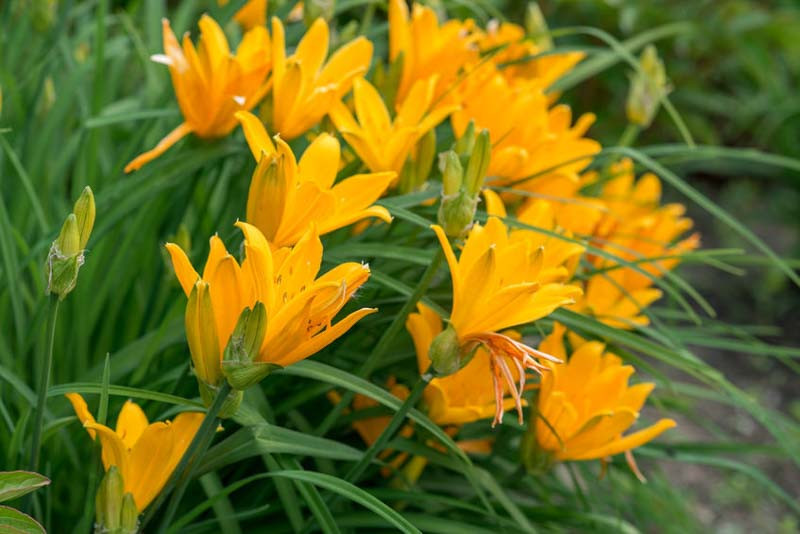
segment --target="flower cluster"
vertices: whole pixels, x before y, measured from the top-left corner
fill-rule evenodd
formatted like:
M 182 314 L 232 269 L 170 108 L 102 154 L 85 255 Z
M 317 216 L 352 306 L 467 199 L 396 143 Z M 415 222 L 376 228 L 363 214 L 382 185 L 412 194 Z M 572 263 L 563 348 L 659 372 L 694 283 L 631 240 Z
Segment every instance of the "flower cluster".
M 434 307 L 420 302 L 404 321 L 417 353 L 416 369 L 426 382 L 422 406 L 429 418 L 455 436 L 465 424 L 487 419 L 501 425 L 505 411 L 514 409 L 522 426 L 526 406 L 531 414 L 522 455 L 531 470 L 557 461 L 603 459 L 632 450 L 675 424 L 670 418 L 623 437 L 637 418 L 653 384 L 627 385 L 635 370 L 597 340 L 584 340 L 552 320 L 532 325 L 563 307 L 619 329 L 647 325 L 646 307 L 662 295 L 654 285 L 699 243 L 680 204 L 661 204 L 661 182 L 651 173 L 636 179 L 631 160 L 591 166 L 602 147 L 586 133 L 596 118 L 589 112 L 576 117 L 549 88 L 583 58 L 582 53 L 549 53 L 553 42 L 513 24 L 491 22 L 485 29 L 471 20 L 440 20 L 432 7 L 389 0 L 388 59 L 371 71 L 373 44 L 363 36 L 339 43 L 322 17 L 311 21 L 296 47 L 288 47 L 284 22 L 273 17 L 267 26 L 265 3 L 250 1 L 235 15 L 245 32 L 234 55 L 222 28 L 207 14 L 200 21 L 200 39 L 195 48 L 188 33 L 179 44 L 166 19 L 163 23 L 164 53 L 152 57 L 167 66 L 184 122 L 152 149 L 130 162 L 125 171 L 139 170 L 188 133 L 207 139 L 225 137 L 240 125 L 254 162 L 247 200 L 240 205 L 241 254 L 232 254 L 217 234 L 212 237 L 202 274 L 191 265 L 191 248 L 166 243 L 173 270 L 187 298 L 184 329 L 202 401 L 215 416 L 235 415 L 244 391 L 276 370 L 317 354 L 378 309 L 364 306 L 336 319 L 371 275 L 365 262 L 339 263 L 321 274 L 323 258 L 322 236 L 358 223 L 357 232 L 376 220 L 396 225 L 381 197 L 400 186 L 402 194 L 443 185 L 437 223 L 424 228 L 418 245 L 432 247 L 449 268 L 449 279 L 437 279 L 448 294 Z M 136 404 L 125 404 L 115 431 L 95 422 L 79 395 L 69 397 L 89 434 L 101 440 L 105 468 L 116 467 L 139 512 L 160 492 L 198 428 L 202 414 L 181 414 L 171 423 L 150 424 Z M 392 418 L 378 414 L 353 424 L 368 443 L 376 443 Z M 390 388 L 397 398 L 414 400 L 408 388 L 390 378 Z M 378 404 L 360 395 L 352 407 L 356 413 Z M 487 450 L 489 442 L 465 446 L 465 450 Z M 398 469 L 409 455 L 399 455 L 390 465 Z M 220 411 L 217 400 L 222 394 L 231 396 Z M 411 437 L 415 430 L 407 425 L 401 435 Z

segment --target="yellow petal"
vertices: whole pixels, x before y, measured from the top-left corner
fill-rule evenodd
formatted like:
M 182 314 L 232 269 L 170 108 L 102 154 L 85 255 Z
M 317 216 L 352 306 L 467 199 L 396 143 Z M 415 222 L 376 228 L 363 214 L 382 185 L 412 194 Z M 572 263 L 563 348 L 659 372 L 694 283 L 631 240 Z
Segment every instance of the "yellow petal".
M 385 137 L 392 127 L 391 120 L 387 109 L 380 95 L 374 87 L 368 82 L 362 78 L 357 78 L 354 83 L 354 100 L 356 112 L 360 124 L 367 134 L 369 136 L 377 140 Z
M 456 307 L 457 300 L 461 294 L 462 288 L 462 282 L 460 276 L 458 262 L 455 257 L 454 253 L 447 237 L 443 229 L 438 225 L 432 225 L 431 228 L 435 233 L 439 241 L 448 264 L 451 276 L 453 288 L 453 307 Z
M 78 419 L 85 427 L 86 423 L 92 424 L 96 423 L 95 419 L 89 410 L 87 404 L 82 396 L 77 393 L 69 393 L 65 395 L 71 403 Z M 94 440 L 96 435 L 93 430 L 86 428 L 92 438 Z
M 338 140 L 330 134 L 323 133 L 317 136 L 314 140 L 306 149 L 298 164 L 298 172 L 300 181 L 313 181 L 322 189 L 329 189 L 334 183 L 339 166 L 340 154 L 340 146 Z
M 187 122 L 182 123 L 161 140 L 154 148 L 140 155 L 135 158 L 124 167 L 124 172 L 128 173 L 139 169 L 146 164 L 158 157 L 185 136 L 193 131 L 192 127 Z
M 256 161 L 260 160 L 262 156 L 262 152 L 269 154 L 275 153 L 275 148 L 261 120 L 251 113 L 247 111 L 237 111 L 235 116 L 242 126 L 245 137 L 252 154 Z
M 354 77 L 366 73 L 372 56 L 373 46 L 369 40 L 361 36 L 339 48 L 331 57 L 323 69 L 317 81 L 317 85 L 337 84 L 337 96 L 340 97 L 350 90 L 351 86 L 350 80 Z
M 576 460 L 585 460 L 608 457 L 640 446 L 654 439 L 665 431 L 678 425 L 673 419 L 661 419 L 656 423 L 644 429 L 614 441 L 601 448 L 590 450 L 574 458 Z
M 148 425 L 148 421 L 147 417 L 139 405 L 135 403 L 131 400 L 127 400 L 123 406 L 117 418 L 116 432 L 122 439 L 125 445 L 128 449 L 132 448 L 143 432 Z
M 129 464 L 130 479 L 125 478 L 125 489 L 132 493 L 138 510 L 143 510 L 159 493 L 168 479 L 174 466 L 169 466 L 169 460 L 173 455 L 173 450 L 175 446 L 173 433 L 168 423 L 158 422 L 147 427 L 130 453 Z
M 186 310 L 185 319 L 186 336 L 197 377 L 208 384 L 216 385 L 221 378 L 220 362 L 222 349 L 217 332 L 217 323 L 214 314 L 208 282 L 199 279 L 195 285 L 189 297 Z
M 326 346 L 344 334 L 357 322 L 362 318 L 367 315 L 377 312 L 377 308 L 363 308 L 352 313 L 337 323 L 321 332 L 276 361 L 275 363 L 284 367 L 313 355 Z
M 328 53 L 329 39 L 329 31 L 328 26 L 323 18 L 317 18 L 300 41 L 293 58 L 300 62 L 305 71 L 311 73 L 317 73 L 320 69 Z
M 106 471 L 112 466 L 117 466 L 125 481 L 126 489 L 129 483 L 129 455 L 128 450 L 124 443 L 118 434 L 106 426 L 100 424 L 86 421 L 84 425 L 87 430 L 94 431 L 100 440 L 102 451 L 102 460 Z
M 179 282 L 187 297 L 189 296 L 195 284 L 200 277 L 191 264 L 185 253 L 178 245 L 168 242 L 165 246 L 170 255 L 173 267 Z
M 504 218 L 507 217 L 505 206 L 500 196 L 495 192 L 489 189 L 484 189 L 483 194 L 485 202 L 485 209 L 488 215 Z

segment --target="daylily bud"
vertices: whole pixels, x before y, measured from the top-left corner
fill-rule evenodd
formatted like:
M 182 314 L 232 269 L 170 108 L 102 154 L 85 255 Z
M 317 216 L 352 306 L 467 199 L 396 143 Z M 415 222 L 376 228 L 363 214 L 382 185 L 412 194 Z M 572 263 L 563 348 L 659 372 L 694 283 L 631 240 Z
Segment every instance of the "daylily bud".
M 456 141 L 454 149 L 461 156 L 463 156 L 471 154 L 475 141 L 475 125 L 474 120 L 470 120 L 462 136 Z
M 100 483 L 96 496 L 96 519 L 95 532 L 101 532 L 111 534 L 135 534 L 138 530 L 138 513 L 132 493 L 124 493 L 124 481 L 117 467 L 112 465 L 108 470 Z
M 529 423 L 523 437 L 520 448 L 521 460 L 529 474 L 540 475 L 548 471 L 555 464 L 555 459 L 552 453 L 539 447 L 536 435 L 536 418 L 541 415 L 536 410 L 531 410 Z
M 46 263 L 47 294 L 57 294 L 61 300 L 73 290 L 77 282 L 78 272 L 84 261 L 84 249 L 89 239 L 95 221 L 95 207 L 93 195 L 90 188 L 86 187 L 79 198 L 74 207 L 73 213 L 67 216 L 58 236 L 51 246 Z
M 489 164 L 491 155 L 491 148 L 489 131 L 485 129 L 478 134 L 472 151 L 469 158 L 464 180 L 464 185 L 468 193 L 472 195 L 476 195 L 480 193 Z
M 80 238 L 79 249 L 85 249 L 92 231 L 94 225 L 96 212 L 95 202 L 92 190 L 87 185 L 84 189 L 74 206 L 73 212 L 77 220 L 77 225 Z
M 264 362 L 255 361 L 266 333 L 267 325 L 266 309 L 263 303 L 257 302 L 251 311 L 249 307 L 242 312 L 232 335 L 224 352 L 222 367 L 222 371 L 231 386 L 234 390 L 244 390 L 258 383 L 273 370 L 281 368 L 280 366 Z
M 126 493 L 123 498 L 120 522 L 121 522 L 120 534 L 135 534 L 138 532 L 139 524 L 138 518 L 139 512 L 136 507 L 132 493 Z
M 525 16 L 525 25 L 526 31 L 536 45 L 543 51 L 549 50 L 553 48 L 553 42 L 545 19 L 537 2 L 529 2 L 527 8 Z
M 671 91 L 663 63 L 659 58 L 656 48 L 652 45 L 648 45 L 641 54 L 639 63 L 641 70 L 631 75 L 631 82 L 626 107 L 627 119 L 633 124 L 645 128 L 651 124 L 660 106 L 660 99 Z
M 307 28 L 311 26 L 317 18 L 322 18 L 327 21 L 331 20 L 335 11 L 335 0 L 305 0 L 303 3 L 303 18 Z
M 99 486 L 96 498 L 97 512 L 97 522 L 107 530 L 118 529 L 121 525 L 121 518 L 122 502 L 124 491 L 124 485 L 122 477 L 116 466 L 111 466 L 102 480 Z
M 451 237 L 460 237 L 466 233 L 472 226 L 478 202 L 478 197 L 470 195 L 464 191 L 462 191 L 452 196 L 443 196 L 440 205 L 438 213 L 438 224 L 443 227 L 446 234 Z
M 411 192 L 415 189 L 416 177 L 416 170 L 412 160 L 409 156 L 406 160 L 400 173 L 398 184 L 399 191 L 403 194 Z
M 463 181 L 463 169 L 459 158 L 455 151 L 450 150 L 442 155 L 443 168 L 442 172 L 443 192 L 444 196 L 451 196 L 456 194 L 460 191 Z
M 461 354 L 458 336 L 453 326 L 449 326 L 437 335 L 431 343 L 428 354 L 430 359 L 433 370 L 436 376 L 442 377 L 451 375 L 458 371 L 461 367 Z
M 416 155 L 414 159 L 415 179 L 414 189 L 421 187 L 428 178 L 431 171 L 436 153 L 436 138 L 435 129 L 431 129 L 418 141 L 416 148 Z
M 75 215 L 71 213 L 65 221 L 58 237 L 51 246 L 46 265 L 47 284 L 46 288 L 47 294 L 56 294 L 62 301 L 76 286 L 79 268 L 84 262 L 82 251 L 79 247 L 80 243 L 80 236 Z
M 185 315 L 186 334 L 195 374 L 199 383 L 214 387 L 221 383 L 222 375 L 220 368 L 220 349 L 210 292 L 209 283 L 198 279 L 189 297 Z

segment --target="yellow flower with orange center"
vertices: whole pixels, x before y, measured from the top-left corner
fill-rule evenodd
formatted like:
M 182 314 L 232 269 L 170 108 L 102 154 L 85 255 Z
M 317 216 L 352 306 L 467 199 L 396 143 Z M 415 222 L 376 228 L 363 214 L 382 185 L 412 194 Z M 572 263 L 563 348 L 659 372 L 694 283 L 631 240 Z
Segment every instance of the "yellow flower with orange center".
M 372 205 L 384 192 L 397 174 L 388 172 L 353 175 L 333 185 L 340 165 L 341 150 L 338 139 L 326 133 L 318 135 L 307 148 L 298 164 L 291 149 L 279 136 L 275 136 L 274 145 L 260 120 L 250 113 L 242 112 L 237 114 L 254 157 L 259 162 L 252 179 L 247 202 L 247 221 L 261 230 L 273 248 L 292 245 L 297 242 L 313 223 L 321 235 L 370 217 L 376 217 L 390 223 L 391 216 L 385 207 Z
M 523 417 L 521 395 L 524 388 L 526 369 L 539 370 L 544 368 L 536 359 L 551 357 L 499 332 L 506 329 L 532 322 L 549 314 L 558 307 L 573 303 L 580 292 L 579 288 L 563 284 L 560 280 L 568 273 L 544 262 L 545 254 L 542 246 L 521 234 L 517 237 L 510 235 L 505 225 L 497 217 L 490 217 L 485 226 L 476 225 L 471 229 L 458 260 L 442 228 L 433 225 L 449 266 L 453 288 L 453 300 L 450 324 L 457 336 L 459 346 L 468 352 L 481 346 L 489 353 L 491 374 L 493 381 L 496 407 L 494 424 L 501 422 L 504 410 L 504 383 L 515 402 L 519 417 Z
M 140 155 L 126 165 L 125 172 L 136 170 L 156 158 L 189 133 L 208 139 L 222 137 L 231 132 L 237 124 L 234 115 L 236 111 L 252 109 L 263 97 L 270 87 L 265 82 L 270 69 L 270 39 L 265 27 L 255 27 L 245 34 L 235 56 L 231 53 L 224 33 L 217 23 L 208 15 L 203 15 L 199 23 L 201 34 L 196 50 L 187 33 L 183 39 L 183 47 L 180 46 L 167 20 L 162 20 L 164 54 L 153 56 L 154 61 L 166 64 L 169 68 L 177 100 L 185 121 L 166 136 L 152 149 Z
M 99 438 L 102 449 L 102 461 L 106 471 L 116 465 L 123 479 L 125 493 L 131 493 L 139 513 L 143 511 L 161 491 L 200 427 L 205 414 L 198 412 L 184 412 L 177 415 L 173 421 L 149 423 L 147 416 L 137 404 L 129 400 L 123 406 L 114 429 L 96 422 L 82 396 L 76 393 L 68 393 L 67 397 L 70 401 L 78 418 L 93 439 Z
M 316 125 L 351 88 L 353 79 L 366 73 L 372 56 L 372 43 L 362 36 L 350 41 L 339 49 L 327 60 L 329 45 L 329 28 L 324 19 L 318 18 L 310 27 L 291 56 L 286 56 L 284 26 L 278 18 L 273 17 L 272 22 L 273 45 L 272 50 L 272 96 L 271 109 L 267 111 L 268 123 L 273 131 L 288 140 L 298 137 Z
M 436 76 L 433 93 L 433 107 L 452 105 L 456 99 L 453 91 L 463 67 L 479 58 L 479 50 L 475 43 L 476 39 L 471 34 L 471 24 L 457 20 L 450 20 L 440 25 L 435 12 L 432 8 L 414 3 L 410 14 L 405 0 L 389 0 L 389 62 L 402 61 L 402 72 L 396 94 L 395 103 L 398 106 L 403 104 L 417 82 Z
M 538 395 L 535 430 L 535 437 L 539 450 L 548 452 L 556 461 L 604 459 L 625 452 L 634 471 L 639 474 L 632 461 L 631 450 L 648 442 L 676 424 L 673 419 L 663 418 L 648 427 L 628 435 L 623 435 L 637 420 L 643 405 L 654 387 L 653 383 L 642 383 L 631 386 L 627 383 L 635 371 L 631 365 L 623 365 L 619 357 L 605 350 L 604 344 L 595 341 L 585 342 L 574 336 L 579 344 L 568 357 L 564 342 L 565 328 L 557 323 L 552 333 L 540 344 L 539 348 L 562 359 L 564 363 L 545 362 L 550 371 L 543 374 Z
M 354 104 L 357 120 L 344 103 L 337 102 L 331 110 L 330 116 L 339 131 L 370 170 L 374 172 L 393 171 L 399 174 L 416 144 L 424 135 L 458 108 L 454 106 L 441 106 L 431 111 L 436 81 L 436 76 L 416 82 L 404 102 L 398 107 L 396 116 L 392 119 L 378 91 L 366 80 L 359 78 L 354 81 Z
M 319 277 L 323 248 L 316 231 L 312 228 L 291 248 L 272 249 L 262 234 L 255 226 L 242 222 L 236 222 L 244 236 L 244 260 L 240 263 L 230 254 L 218 236 L 211 237 L 209 254 L 202 277 L 195 271 L 183 250 L 172 242 L 167 245 L 177 277 L 189 300 L 186 312 L 187 337 L 198 379 L 213 386 L 221 383 L 220 361 L 229 339 L 243 310 L 260 302 L 265 306 L 267 321 L 266 333 L 254 361 L 269 363 L 285 367 L 314 354 L 348 331 L 361 318 L 378 310 L 371 308 L 361 308 L 334 324 L 333 319 L 357 289 L 368 279 L 370 272 L 368 266 L 353 262 L 341 264 Z

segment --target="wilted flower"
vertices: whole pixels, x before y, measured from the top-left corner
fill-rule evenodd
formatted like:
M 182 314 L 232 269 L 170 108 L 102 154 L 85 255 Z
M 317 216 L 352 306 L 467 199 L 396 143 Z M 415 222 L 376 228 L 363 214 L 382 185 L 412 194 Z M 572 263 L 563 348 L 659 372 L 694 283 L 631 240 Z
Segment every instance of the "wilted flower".
M 290 148 L 279 136 L 275 136 L 273 144 L 260 120 L 250 113 L 242 112 L 237 116 L 241 122 L 250 148 L 258 163 L 251 182 L 247 205 L 247 221 L 259 228 L 273 247 L 289 246 L 297 242 L 313 223 L 321 235 L 370 217 L 376 217 L 391 223 L 391 216 L 385 207 L 372 205 L 384 192 L 395 176 L 394 172 L 353 175 L 333 185 L 340 165 L 340 145 L 336 138 L 326 133 L 321 134 L 307 147 L 298 164 Z
M 319 18 L 313 23 L 296 48 L 295 53 L 287 58 L 283 25 L 278 18 L 273 17 L 272 22 L 273 41 L 272 56 L 273 65 L 271 110 L 267 110 L 267 123 L 275 133 L 288 140 L 296 138 L 310 129 L 350 90 L 353 79 L 367 72 L 372 55 L 372 43 L 362 36 L 351 41 L 339 49 L 325 62 L 329 46 L 329 28 L 324 19 Z
M 270 68 L 269 52 L 270 46 L 269 36 L 265 27 L 255 27 L 245 34 L 235 56 L 231 53 L 224 33 L 217 23 L 208 15 L 202 15 L 199 24 L 201 32 L 197 50 L 193 45 L 188 34 L 184 35 L 182 49 L 167 20 L 162 20 L 163 32 L 164 54 L 155 55 L 152 59 L 169 67 L 177 100 L 185 121 L 162 139 L 153 149 L 138 156 L 125 167 L 126 172 L 137 170 L 163 153 L 187 134 L 192 133 L 202 138 L 218 138 L 226 135 L 238 125 L 234 115 L 237 110 L 249 110 L 259 102 L 269 88 L 265 81 Z
M 563 326 L 556 324 L 552 333 L 541 343 L 539 348 L 562 359 L 564 363 L 545 362 L 551 372 L 543 373 L 538 396 L 537 410 L 533 413 L 536 420 L 529 428 L 530 435 L 525 457 L 530 469 L 545 467 L 552 461 L 604 459 L 625 452 L 632 468 L 640 476 L 629 451 L 653 439 L 666 430 L 677 425 L 674 420 L 665 418 L 646 428 L 625 436 L 622 434 L 638 420 L 640 410 L 654 386 L 651 382 L 629 386 L 628 382 L 635 370 L 631 365 L 623 365 L 619 357 L 605 350 L 605 345 L 596 341 L 586 342 L 573 338 L 579 345 L 568 358 L 563 338 L 565 331 Z
M 430 110 L 433 101 L 436 76 L 415 83 L 404 102 L 398 108 L 396 116 L 392 119 L 379 93 L 369 82 L 360 78 L 354 81 L 354 102 L 357 120 L 343 103 L 337 102 L 331 110 L 330 116 L 339 131 L 372 172 L 393 171 L 399 174 L 416 143 L 428 132 L 455 110 L 458 106 L 445 106 Z
M 240 265 L 217 236 L 211 238 L 209 255 L 201 278 L 192 266 L 183 250 L 170 242 L 166 246 L 171 256 L 176 275 L 190 301 L 186 314 L 187 334 L 196 373 L 200 382 L 215 387 L 221 383 L 223 352 L 244 310 L 262 302 L 266 310 L 266 333 L 252 361 L 284 367 L 314 354 L 342 335 L 364 316 L 377 311 L 373 308 L 362 308 L 334 324 L 333 319 L 353 294 L 369 277 L 369 266 L 351 262 L 339 265 L 318 278 L 323 249 L 317 233 L 312 227 L 293 248 L 272 249 L 260 231 L 251 224 L 237 221 L 236 225 L 244 234 L 244 259 Z
M 580 293 L 580 289 L 549 279 L 544 264 L 544 249 L 527 239 L 514 239 L 499 218 L 490 217 L 485 226 L 474 225 L 457 260 L 442 228 L 433 226 L 449 265 L 453 286 L 453 304 L 449 327 L 432 341 L 431 358 L 434 362 L 434 351 L 447 347 L 443 344 L 455 334 L 459 351 L 452 353 L 451 359 L 463 359 L 482 346 L 488 353 L 495 394 L 496 409 L 494 424 L 501 422 L 504 411 L 504 382 L 515 402 L 520 420 L 522 416 L 522 392 L 524 388 L 526 368 L 538 371 L 545 368 L 536 358 L 548 359 L 552 357 L 501 333 L 502 330 L 534 321 L 547 315 L 560 306 L 571 304 Z
M 124 482 L 124 493 L 131 493 L 138 511 L 143 511 L 162 489 L 194 437 L 204 417 L 201 412 L 184 412 L 177 415 L 173 421 L 149 423 L 147 416 L 137 404 L 129 400 L 124 405 L 118 417 L 115 430 L 96 422 L 82 396 L 76 393 L 66 394 L 71 403 L 77 416 L 93 439 L 99 438 L 102 449 L 102 459 L 106 472 L 115 465 Z

